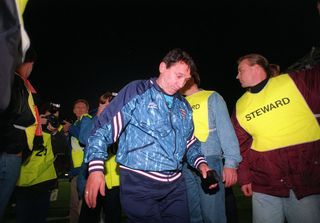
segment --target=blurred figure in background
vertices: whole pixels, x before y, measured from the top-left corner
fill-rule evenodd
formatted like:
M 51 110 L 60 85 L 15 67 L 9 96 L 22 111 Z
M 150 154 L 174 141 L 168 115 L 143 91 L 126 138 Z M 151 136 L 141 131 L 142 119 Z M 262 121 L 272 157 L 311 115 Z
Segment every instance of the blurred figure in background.
M 82 164 L 84 156 L 84 147 L 79 141 L 79 127 L 80 121 L 83 116 L 87 116 L 92 117 L 88 114 L 89 110 L 89 104 L 87 100 L 83 99 L 79 99 L 74 102 L 73 111 L 77 119 L 70 127 L 68 133 L 70 145 L 71 153 L 71 170 L 69 175 L 70 181 L 71 179 L 70 190 L 70 223 L 77 223 L 80 215 L 81 205 L 81 200 L 79 195 L 77 191 L 77 178 L 80 171 L 80 168 Z

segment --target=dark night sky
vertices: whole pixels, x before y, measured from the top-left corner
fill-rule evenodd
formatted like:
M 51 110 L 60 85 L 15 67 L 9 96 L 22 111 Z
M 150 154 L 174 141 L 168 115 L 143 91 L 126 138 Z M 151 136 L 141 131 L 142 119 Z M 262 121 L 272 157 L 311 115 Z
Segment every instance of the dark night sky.
M 104 0 L 29 0 L 24 16 L 25 24 L 33 45 L 37 52 L 38 58 L 30 79 L 37 89 L 43 100 L 50 100 L 61 103 L 63 112 L 72 111 L 72 104 L 75 99 L 82 98 L 89 100 L 92 108 L 97 106 L 97 97 L 106 91 L 117 91 L 131 80 L 146 78 L 157 75 L 159 62 L 170 49 L 177 47 L 183 48 L 190 53 L 196 62 L 200 72 L 203 88 L 216 90 L 224 97 L 230 110 L 243 92 L 235 78 L 237 71 L 236 61 L 238 57 L 251 52 L 260 53 L 267 57 L 271 63 L 277 63 L 284 69 L 309 52 L 312 46 L 317 45 L 320 34 L 319 17 L 316 7 L 316 0 L 286 1 L 277 0 L 241 1 L 226 1 L 218 3 L 214 1 L 205 3 L 198 1 L 181 1 L 167 0 L 144 3 Z

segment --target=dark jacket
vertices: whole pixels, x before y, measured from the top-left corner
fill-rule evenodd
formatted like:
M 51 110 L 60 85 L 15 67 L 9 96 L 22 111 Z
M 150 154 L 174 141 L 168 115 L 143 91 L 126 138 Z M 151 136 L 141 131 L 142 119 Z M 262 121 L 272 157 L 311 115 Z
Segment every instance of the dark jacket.
M 252 138 L 240 125 L 236 117 L 236 113 L 233 113 L 232 120 L 240 144 L 241 154 L 244 160 L 239 164 L 238 175 L 238 180 L 240 185 L 252 183 L 252 187 L 253 191 L 280 197 L 285 197 L 289 196 L 289 190 L 292 189 L 297 197 L 299 199 L 312 194 L 320 194 L 320 140 L 312 142 L 300 144 L 264 152 L 257 152 L 251 148 Z M 295 72 L 289 74 L 293 80 L 301 94 L 314 114 L 320 114 L 320 64 L 311 69 L 307 69 Z M 320 122 L 320 118 L 317 117 L 318 124 Z
M 15 75 L 14 83 L 12 89 L 11 97 L 9 105 L 5 112 L 0 115 L 0 151 L 9 153 L 16 154 L 28 148 L 26 135 L 24 130 L 13 126 L 16 125 L 23 127 L 27 127 L 31 125 L 36 121 L 29 106 L 28 101 L 29 93 L 23 81 L 19 75 Z
M 1 54 L 0 65 L 0 112 L 1 114 L 7 108 L 10 102 L 10 98 L 14 76 L 14 71 L 19 64 L 21 63 L 22 59 L 21 39 L 21 35 L 20 31 L 21 27 L 19 20 L 19 17 L 16 4 L 16 1 L 8 0 L 2 0 L 0 6 L 0 44 L 0 50 Z

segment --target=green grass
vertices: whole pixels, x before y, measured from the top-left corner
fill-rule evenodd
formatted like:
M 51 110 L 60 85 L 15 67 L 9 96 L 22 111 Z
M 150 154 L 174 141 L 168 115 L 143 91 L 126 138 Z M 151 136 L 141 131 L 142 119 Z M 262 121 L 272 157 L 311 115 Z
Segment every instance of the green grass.
M 70 190 L 70 184 L 68 179 L 59 179 L 59 187 L 58 198 L 56 201 L 52 201 L 50 206 L 49 215 L 46 222 L 55 223 L 65 223 L 69 222 L 68 214 L 69 210 L 70 196 L 69 198 Z M 244 197 L 238 185 L 233 186 L 233 191 L 236 198 L 238 215 L 239 223 L 248 223 L 252 222 L 251 213 L 251 198 Z M 7 211 L 4 219 L 4 223 L 14 223 L 15 221 L 14 213 L 14 209 L 10 207 Z M 123 217 L 125 223 L 125 216 L 124 218 Z

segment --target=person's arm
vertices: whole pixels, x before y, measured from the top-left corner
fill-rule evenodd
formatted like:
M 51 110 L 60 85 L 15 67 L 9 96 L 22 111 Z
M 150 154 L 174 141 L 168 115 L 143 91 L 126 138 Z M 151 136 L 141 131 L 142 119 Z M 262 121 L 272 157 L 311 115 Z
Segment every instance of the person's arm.
M 192 134 L 191 138 L 187 141 L 187 154 L 186 152 L 187 161 L 189 164 L 189 165 L 198 170 L 204 179 L 208 178 L 207 177 L 207 172 L 212 169 L 210 169 L 204 156 L 201 151 L 201 145 L 199 140 Z M 212 189 L 216 187 L 217 185 L 218 184 L 213 184 L 209 186 L 209 189 Z
M 223 180 L 225 182 L 225 186 L 228 187 L 236 183 L 237 181 L 237 168 L 241 160 L 239 144 L 232 124 L 230 118 L 226 104 L 224 100 L 221 95 L 216 92 L 210 96 L 208 100 L 209 117 L 209 121 L 214 121 L 220 144 L 223 154 L 224 159 Z
M 105 196 L 105 190 L 104 167 L 104 161 L 108 158 L 108 154 L 107 149 L 111 144 L 115 142 L 119 135 L 113 138 L 114 133 L 112 132 L 117 130 L 117 127 L 113 126 L 113 122 L 107 123 L 96 129 L 91 132 L 93 132 L 89 137 L 87 141 L 87 145 L 85 149 L 85 162 L 89 163 L 88 168 L 89 176 L 86 184 L 85 195 L 85 200 L 89 208 L 96 208 L 96 199 L 99 191 L 102 196 Z M 99 122 L 98 118 L 95 122 Z
M 293 72 L 289 73 L 289 74 L 294 81 L 298 88 L 301 92 L 304 97 L 307 97 L 309 96 L 310 98 L 315 96 L 317 99 L 320 94 L 320 63 L 319 63 L 308 69 L 303 69 Z M 307 100 L 309 102 L 308 98 L 306 98 Z
M 104 161 L 108 159 L 108 147 L 117 141 L 121 133 L 125 128 L 125 126 L 132 120 L 130 115 L 135 108 L 135 103 L 132 98 L 136 95 L 134 86 L 130 86 L 130 84 L 123 88 L 108 106 L 99 116 L 94 123 L 94 127 L 87 141 L 87 145 L 85 149 L 85 153 L 84 162 L 89 163 L 88 168 L 89 176 L 87 182 L 85 192 L 85 200 L 89 208 L 96 208 L 96 201 L 98 190 L 103 197 L 105 194 Z
M 238 139 L 240 147 L 240 151 L 242 158 L 242 160 L 239 164 L 238 171 L 237 169 L 238 177 L 238 183 L 241 185 L 250 184 L 252 180 L 250 179 L 252 178 L 251 173 L 249 166 L 249 155 L 252 142 L 252 138 L 240 125 L 236 117 L 235 111 L 232 115 L 231 120 L 235 130 L 236 135 Z
M 289 73 L 290 77 L 292 78 L 295 83 L 301 94 L 304 98 L 317 120 L 320 125 L 320 102 L 319 98 L 320 92 L 320 65 L 319 63 L 315 65 L 312 68 L 299 70 L 291 73 Z
M 320 86 L 319 88 L 320 78 L 320 61 L 319 63 L 314 65 L 310 68 L 301 69 L 293 72 L 290 72 L 289 74 L 295 81 L 295 79 L 299 79 L 304 83 L 305 83 L 309 90 L 310 89 L 312 91 L 316 91 L 318 94 L 320 91 Z
M 69 128 L 68 132 L 69 136 L 72 136 L 78 139 L 79 137 L 80 128 L 79 123 L 77 120 L 76 122 L 72 124 Z

